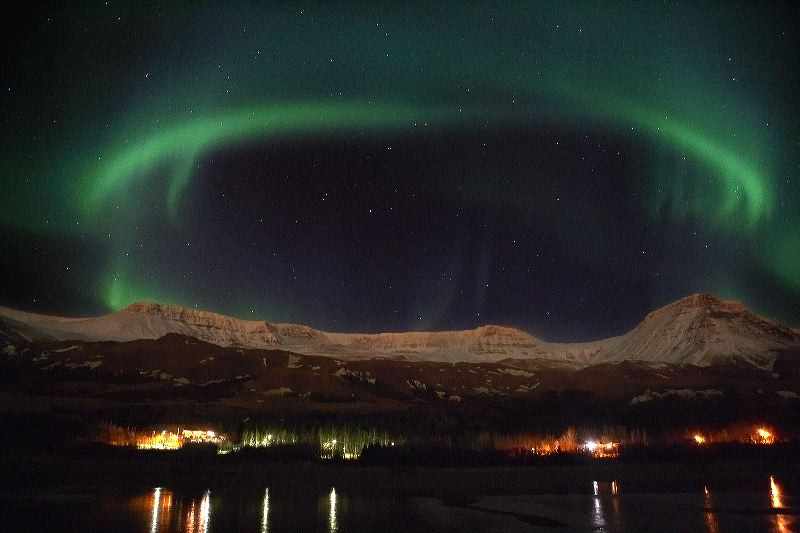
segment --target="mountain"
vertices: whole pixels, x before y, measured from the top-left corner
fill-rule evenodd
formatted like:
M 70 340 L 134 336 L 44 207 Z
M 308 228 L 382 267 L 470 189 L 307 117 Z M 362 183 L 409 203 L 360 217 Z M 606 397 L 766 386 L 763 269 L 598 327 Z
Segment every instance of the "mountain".
M 444 422 L 452 428 L 561 428 L 567 424 L 595 426 L 624 424 L 633 427 L 684 428 L 695 423 L 722 423 L 764 419 L 765 414 L 793 431 L 799 426 L 800 366 L 785 357 L 770 370 L 734 365 L 704 367 L 633 361 L 596 364 L 569 369 L 547 366 L 527 370 L 500 363 L 457 363 L 398 360 L 383 358 L 348 360 L 330 356 L 302 355 L 278 349 L 249 349 L 233 346 L 224 347 L 172 332 L 159 338 L 117 342 L 55 341 L 15 346 L 0 356 L 0 419 L 10 411 L 17 421 L 33 416 L 55 417 L 73 427 L 76 417 L 90 423 L 110 421 L 142 427 L 156 424 L 224 422 L 236 426 L 243 420 L 350 421 L 358 425 L 370 420 L 415 432 L 441 428 Z M 43 426 L 30 433 L 39 438 Z
M 100 317 L 78 319 L 39 315 L 0 307 L 0 337 L 7 344 L 56 340 L 123 341 L 160 338 L 168 334 L 181 334 L 220 346 L 284 350 L 307 355 L 321 355 L 347 359 L 389 358 L 445 362 L 504 362 L 526 368 L 539 365 L 580 368 L 596 364 L 629 361 L 705 366 L 732 361 L 768 369 L 781 354 L 800 355 L 800 333 L 751 313 L 742 303 L 721 300 L 710 294 L 694 294 L 651 312 L 636 328 L 622 336 L 585 343 L 550 343 L 517 329 L 490 325 L 462 331 L 387 333 L 370 334 L 326 332 L 302 325 L 243 320 L 214 313 L 148 302 L 135 303 L 118 312 Z
M 496 326 L 483 326 L 473 330 L 457 331 L 363 334 L 355 333 L 329 333 L 303 325 L 241 320 L 219 314 L 154 303 L 141 302 L 132 304 L 119 312 L 95 318 L 73 319 L 33 314 L 0 307 L 0 320 L 5 320 L 5 327 L 0 327 L 0 336 L 4 330 L 7 338 L 19 339 L 22 325 L 26 328 L 24 338 L 29 341 L 51 340 L 126 341 L 141 339 L 156 339 L 173 332 L 221 346 L 238 346 L 250 348 L 278 348 L 308 355 L 328 355 L 346 358 L 362 358 L 385 357 L 449 362 L 464 361 L 495 361 L 511 357 L 534 357 L 547 358 L 550 354 L 536 348 L 543 342 L 531 335 L 515 329 Z
M 741 302 L 721 300 L 710 294 L 694 294 L 653 311 L 631 332 L 608 343 L 603 353 L 596 358 L 595 362 L 614 362 L 630 360 L 706 366 L 731 360 L 749 363 L 764 368 L 770 368 L 778 354 L 789 352 L 800 353 L 800 334 L 751 312 Z

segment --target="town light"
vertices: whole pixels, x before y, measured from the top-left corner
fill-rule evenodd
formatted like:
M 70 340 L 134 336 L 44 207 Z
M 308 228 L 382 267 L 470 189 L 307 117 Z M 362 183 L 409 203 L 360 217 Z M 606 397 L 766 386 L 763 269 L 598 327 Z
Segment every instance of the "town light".
M 756 429 L 756 433 L 753 435 L 752 440 L 757 444 L 767 444 L 765 445 L 773 444 L 775 440 L 775 436 L 772 432 L 765 428 L 761 427 Z

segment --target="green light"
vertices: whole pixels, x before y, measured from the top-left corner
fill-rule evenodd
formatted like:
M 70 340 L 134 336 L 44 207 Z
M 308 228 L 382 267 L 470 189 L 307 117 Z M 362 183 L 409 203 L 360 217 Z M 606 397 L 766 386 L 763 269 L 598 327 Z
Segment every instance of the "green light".
M 168 197 L 166 203 L 172 216 L 176 217 L 181 194 L 190 181 L 198 158 L 211 149 L 257 139 L 274 139 L 291 135 L 352 132 L 367 133 L 390 129 L 411 129 L 420 125 L 448 118 L 452 121 L 453 115 L 429 108 L 396 104 L 346 103 L 312 103 L 308 102 L 240 109 L 201 119 L 196 119 L 174 125 L 163 130 L 158 130 L 133 143 L 125 143 L 98 158 L 98 162 L 84 170 L 86 178 L 78 193 L 84 212 L 90 214 L 94 212 L 112 197 L 119 189 L 135 180 L 144 180 L 151 177 L 155 167 L 166 164 L 170 166 Z

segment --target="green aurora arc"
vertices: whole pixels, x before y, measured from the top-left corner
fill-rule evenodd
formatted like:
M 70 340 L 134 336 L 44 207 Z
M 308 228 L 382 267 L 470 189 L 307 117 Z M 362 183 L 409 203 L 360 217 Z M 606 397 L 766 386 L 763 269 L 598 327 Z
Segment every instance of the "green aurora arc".
M 174 169 L 169 176 L 169 193 L 166 202 L 172 216 L 177 218 L 177 205 L 180 193 L 189 183 L 195 163 L 206 153 L 219 147 L 247 141 L 313 133 L 318 134 L 351 130 L 361 132 L 385 129 L 412 129 L 424 124 L 452 127 L 456 121 L 476 124 L 492 116 L 496 119 L 499 113 L 469 111 L 465 115 L 462 109 L 443 109 L 434 110 L 406 105 L 338 102 L 326 104 L 297 104 L 275 105 L 254 109 L 248 108 L 181 124 L 166 130 L 154 132 L 147 138 L 111 152 L 105 157 L 99 157 L 95 168 L 82 171 L 87 182 L 77 189 L 77 199 L 89 213 L 107 201 L 119 187 L 133 180 L 152 176 L 154 167 L 167 163 Z M 610 123 L 634 124 L 648 133 L 654 140 L 690 156 L 708 170 L 708 177 L 715 179 L 723 192 L 723 200 L 714 216 L 730 221 L 743 220 L 750 227 L 771 214 L 774 196 L 769 175 L 753 166 L 752 162 L 736 154 L 733 149 L 689 125 L 678 123 L 653 111 L 644 110 L 632 104 L 609 105 L 600 119 Z M 536 114 L 530 113 L 517 119 L 533 120 Z M 596 95 L 583 97 L 591 102 Z
M 256 109 L 247 108 L 177 125 L 101 157 L 94 170 L 84 173 L 88 178 L 75 197 L 80 200 L 85 215 L 91 217 L 130 182 L 160 176 L 154 169 L 165 164 L 173 170 L 167 175 L 168 193 L 164 201 L 172 218 L 177 221 L 181 194 L 190 184 L 196 162 L 210 151 L 238 143 L 307 134 L 343 133 L 348 131 L 367 132 L 419 128 L 423 123 L 435 127 L 452 127 L 457 124 L 479 124 L 491 116 L 496 119 L 504 113 L 474 110 L 416 107 L 410 105 L 338 102 L 271 105 Z M 674 186 L 671 197 L 651 200 L 669 201 L 689 215 L 701 218 L 707 223 L 724 224 L 728 231 L 757 233 L 760 224 L 769 221 L 775 199 L 770 175 L 754 165 L 752 161 L 737 155 L 733 149 L 688 124 L 679 123 L 630 103 L 615 103 L 586 110 L 583 119 L 634 126 L 646 132 L 654 142 L 686 159 L 703 169 L 693 175 L 707 183 L 721 201 L 710 207 L 703 196 L 688 200 L 682 191 L 694 189 L 687 181 L 692 177 L 673 176 Z M 790 233 L 784 236 L 770 255 L 778 267 L 775 274 L 787 274 L 784 280 L 800 290 L 800 279 L 791 274 L 800 271 L 800 257 L 784 253 L 796 245 Z M 117 309 L 144 297 L 142 289 L 130 290 L 122 281 L 124 272 L 114 271 L 104 299 L 110 307 Z M 517 114 L 516 120 L 528 122 L 539 120 L 534 109 L 526 116 Z M 610 101 L 597 95 L 583 95 L 576 102 Z
M 104 280 L 97 285 L 102 301 L 113 310 L 143 298 L 187 304 L 191 299 L 186 290 L 138 278 L 126 253 L 131 245 L 124 233 L 145 211 L 129 198 L 150 190 L 166 191 L 149 209 L 164 209 L 174 224 L 180 225 L 181 209 L 189 205 L 198 163 L 215 151 L 255 143 L 280 143 L 293 137 L 334 135 L 389 136 L 405 132 L 484 128 L 488 122 L 534 128 L 550 123 L 577 130 L 615 131 L 640 147 L 650 161 L 641 191 L 654 219 L 666 218 L 668 224 L 699 223 L 711 234 L 741 242 L 761 268 L 800 296 L 800 216 L 779 204 L 797 191 L 796 147 L 791 142 L 797 127 L 786 119 L 786 106 L 764 106 L 753 96 L 765 91 L 767 66 L 739 66 L 750 85 L 733 83 L 727 54 L 744 57 L 764 44 L 755 37 L 751 46 L 737 37 L 770 13 L 742 17 L 740 12 L 699 7 L 687 13 L 677 8 L 619 10 L 606 5 L 514 4 L 512 16 L 498 16 L 490 5 L 476 6 L 475 13 L 454 14 L 446 7 L 423 20 L 405 21 L 405 8 L 392 9 L 374 33 L 371 12 L 349 17 L 318 7 L 318 17 L 304 26 L 306 33 L 320 36 L 318 45 L 294 34 L 290 24 L 258 25 L 256 16 L 246 37 L 221 29 L 213 56 L 194 58 L 187 63 L 165 61 L 155 99 L 135 95 L 113 110 L 88 113 L 71 124 L 111 122 L 113 127 L 92 130 L 80 139 L 58 139 L 43 163 L 9 159 L 3 172 L 15 192 L 0 200 L 2 225 L 44 232 L 92 232 L 97 240 L 110 229 L 121 238 L 109 251 Z M 297 54 L 271 57 L 269 67 L 253 71 L 237 58 L 271 46 Z M 670 23 L 695 16 L 705 31 L 662 37 Z M 238 99 L 218 97 L 228 85 L 221 65 L 232 63 L 230 75 L 241 79 Z M 194 31 L 215 34 L 217 27 L 198 13 L 185 15 Z M 500 27 L 489 30 L 496 41 L 484 46 L 485 36 L 472 29 L 490 14 Z M 52 180 L 52 198 L 45 198 L 21 179 L 38 181 Z M 342 69 L 318 74 L 298 60 L 318 56 L 325 67 Z M 478 201 L 507 203 L 524 211 L 525 198 L 483 198 Z M 285 8 L 264 15 L 270 22 L 300 16 Z M 332 98 L 331 85 L 345 87 L 345 95 Z M 42 217 L 26 215 L 44 204 Z M 452 33 L 437 38 L 440 24 Z M 327 59 L 326 50 L 337 51 L 336 61 Z M 382 49 L 383 28 L 391 42 Z M 736 288 L 722 287 L 722 291 L 736 297 Z M 117 32 L 115 26 L 97 31 Z

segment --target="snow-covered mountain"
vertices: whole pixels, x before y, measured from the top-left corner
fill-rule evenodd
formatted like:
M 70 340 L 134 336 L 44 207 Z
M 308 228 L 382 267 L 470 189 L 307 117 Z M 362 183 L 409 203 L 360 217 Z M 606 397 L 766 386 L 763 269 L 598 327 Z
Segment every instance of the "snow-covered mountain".
M 781 353 L 800 354 L 800 334 L 754 314 L 738 302 L 723 301 L 709 294 L 694 294 L 652 312 L 632 331 L 622 336 L 586 343 L 548 343 L 517 329 L 490 325 L 463 331 L 421 332 L 365 334 L 324 332 L 307 326 L 243 320 L 209 312 L 147 302 L 135 303 L 116 313 L 93 318 L 75 319 L 33 314 L 0 307 L 0 337 L 7 344 L 29 341 L 63 340 L 118 341 L 159 338 L 169 333 L 179 333 L 222 346 L 240 346 L 250 348 L 276 348 L 308 355 L 326 355 L 349 359 L 384 357 L 402 357 L 414 360 L 453 362 L 493 362 L 513 360 L 577 367 L 628 360 L 705 366 L 732 359 L 768 368 Z
M 605 349 L 595 358 L 595 362 L 616 362 L 626 360 L 688 364 L 705 366 L 731 359 L 752 364 L 764 368 L 770 367 L 779 353 L 794 352 L 800 355 L 800 335 L 796 332 L 752 313 L 741 302 L 721 300 L 710 294 L 694 294 L 667 305 L 648 314 L 642 322 L 628 334 L 606 341 Z
M 522 331 L 496 326 L 483 326 L 473 330 L 457 331 L 363 334 L 355 333 L 330 333 L 302 325 L 242 320 L 215 313 L 154 303 L 141 302 L 130 305 L 119 312 L 94 318 L 74 319 L 33 314 L 0 307 L 0 319 L 6 323 L 0 331 L 9 341 L 28 341 L 49 340 L 126 341 L 140 339 L 155 339 L 170 333 L 178 333 L 223 346 L 239 346 L 251 348 L 277 348 L 309 355 L 319 354 L 348 358 L 383 357 L 403 357 L 420 360 L 443 361 L 495 361 L 511 357 L 531 357 L 542 341 Z M 547 357 L 543 351 L 538 356 Z

